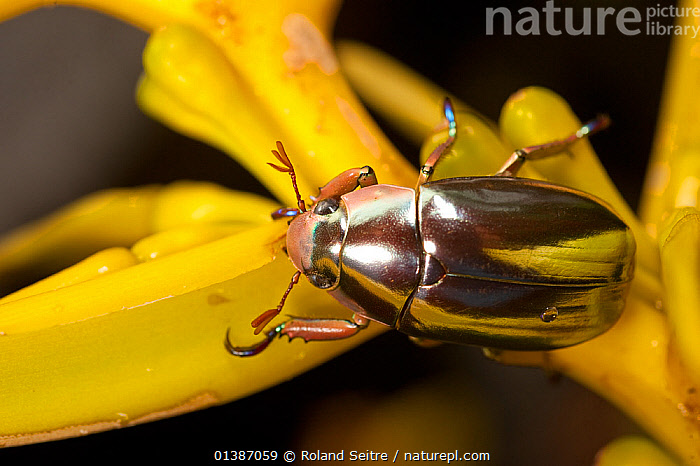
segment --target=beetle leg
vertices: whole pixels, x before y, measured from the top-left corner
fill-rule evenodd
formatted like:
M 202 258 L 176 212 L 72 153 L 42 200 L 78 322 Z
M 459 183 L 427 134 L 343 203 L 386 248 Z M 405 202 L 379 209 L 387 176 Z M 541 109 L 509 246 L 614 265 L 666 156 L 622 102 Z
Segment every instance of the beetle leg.
M 313 319 L 295 318 L 281 324 L 264 334 L 265 339 L 249 347 L 236 347 L 231 343 L 228 330 L 224 342 L 226 349 L 233 355 L 243 357 L 256 355 L 263 351 L 277 336 L 287 335 L 290 340 L 299 337 L 308 342 L 313 340 L 324 341 L 343 339 L 353 336 L 368 326 L 370 320 L 354 314 L 352 321 L 340 319 Z
M 304 319 L 300 318 L 291 320 L 286 323 L 280 333 L 282 335 L 288 335 L 290 340 L 299 336 L 306 342 L 313 340 L 334 340 L 347 338 L 353 336 L 368 326 L 369 322 L 367 318 L 353 314 L 352 321 L 340 319 Z
M 324 199 L 331 198 L 339 198 L 343 195 L 353 191 L 357 188 L 362 188 L 378 184 L 375 172 L 370 166 L 363 166 L 365 167 L 349 169 L 338 175 L 331 180 L 324 186 L 319 189 L 319 195 L 311 198 L 314 203 L 317 203 Z
M 254 334 L 259 334 L 265 326 L 273 320 L 281 311 L 287 298 L 293 287 L 293 286 L 297 284 L 301 275 L 301 272 L 297 271 L 293 276 L 280 302 L 277 307 L 266 311 L 251 321 L 251 326 L 255 329 Z
M 456 121 L 452 104 L 449 98 L 445 98 L 443 105 L 443 111 L 448 123 L 448 139 L 443 143 L 436 147 L 427 159 L 424 165 L 421 167 L 419 177 L 417 182 L 416 189 L 429 180 L 434 171 L 434 167 L 440 158 L 454 142 L 456 137 Z
M 558 154 L 575 142 L 585 137 L 608 127 L 610 123 L 610 118 L 606 115 L 600 115 L 595 119 L 590 121 L 584 125 L 574 133 L 563 139 L 554 141 L 539 145 L 531 146 L 516 150 L 510 157 L 502 167 L 495 175 L 509 177 L 515 176 L 526 160 L 534 160 L 543 158 Z

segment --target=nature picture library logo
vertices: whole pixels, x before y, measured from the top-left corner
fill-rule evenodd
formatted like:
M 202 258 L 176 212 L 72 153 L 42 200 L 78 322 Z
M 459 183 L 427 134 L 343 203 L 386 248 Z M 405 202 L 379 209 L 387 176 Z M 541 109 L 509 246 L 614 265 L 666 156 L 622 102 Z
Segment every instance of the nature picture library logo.
M 674 20 L 683 17 L 700 18 L 700 7 L 688 7 L 684 8 L 658 4 L 644 8 L 628 7 L 619 8 L 611 7 L 561 7 L 556 5 L 554 0 L 549 0 L 541 10 L 531 7 L 524 7 L 516 10 L 506 7 L 490 7 L 485 9 L 486 35 L 502 34 L 507 35 L 517 34 L 522 36 L 543 34 L 555 36 L 565 34 L 574 36 L 579 35 L 604 35 L 615 31 L 630 36 L 641 34 L 658 36 L 669 35 L 689 35 L 695 39 L 700 31 L 700 25 L 674 25 Z

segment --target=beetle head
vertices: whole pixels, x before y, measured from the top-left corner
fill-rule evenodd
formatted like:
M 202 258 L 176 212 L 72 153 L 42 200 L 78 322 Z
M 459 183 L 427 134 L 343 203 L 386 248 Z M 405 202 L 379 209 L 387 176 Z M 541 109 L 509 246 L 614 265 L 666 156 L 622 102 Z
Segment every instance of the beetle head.
M 305 275 L 314 286 L 326 290 L 331 290 L 338 286 L 340 274 L 340 254 L 347 227 L 347 213 L 342 200 L 334 198 L 327 198 L 322 200 L 310 210 L 297 216 L 291 221 L 287 234 L 287 251 L 291 260 L 296 268 Z

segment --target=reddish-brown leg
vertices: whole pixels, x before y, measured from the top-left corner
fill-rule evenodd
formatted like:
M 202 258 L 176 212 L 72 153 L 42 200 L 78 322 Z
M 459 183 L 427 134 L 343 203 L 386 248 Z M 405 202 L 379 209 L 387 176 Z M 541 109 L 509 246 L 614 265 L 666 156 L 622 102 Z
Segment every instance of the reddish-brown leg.
M 347 170 L 338 175 L 331 180 L 319 190 L 319 195 L 311 198 L 316 204 L 321 201 L 328 198 L 338 198 L 343 195 L 353 191 L 356 189 L 378 184 L 374 170 L 369 166 L 365 166 L 360 168 L 355 168 Z
M 366 327 L 369 323 L 368 319 L 354 314 L 352 321 L 339 319 L 310 319 L 296 318 L 283 323 L 265 333 L 265 339 L 260 342 L 248 347 L 237 347 L 232 344 L 227 331 L 225 342 L 226 349 L 233 355 L 243 357 L 252 356 L 260 353 L 278 336 L 287 335 L 290 340 L 297 337 L 301 338 L 306 342 L 314 340 L 321 341 L 328 341 L 342 339 L 353 336 Z
M 286 322 L 280 331 L 280 335 L 286 335 L 291 339 L 299 337 L 306 342 L 314 340 L 324 341 L 342 339 L 353 336 L 361 330 L 367 327 L 370 322 L 366 318 L 353 314 L 353 321 L 338 319 L 294 319 Z
M 574 133 L 563 139 L 554 141 L 539 145 L 526 147 L 515 151 L 501 168 L 494 176 L 499 176 L 510 177 L 515 176 L 519 170 L 527 160 L 536 160 L 558 154 L 575 142 L 581 139 L 609 127 L 610 121 L 608 115 L 600 115 L 595 119 L 590 121 L 584 125 Z
M 293 287 L 293 286 L 297 284 L 301 275 L 301 272 L 297 271 L 293 276 L 287 289 L 283 295 L 280 302 L 276 308 L 267 310 L 257 317 L 251 322 L 251 326 L 255 329 L 254 334 L 256 335 L 260 333 L 266 325 L 270 323 L 281 311 L 287 298 Z
M 427 159 L 425 163 L 421 168 L 419 173 L 419 177 L 416 186 L 416 190 L 425 183 L 429 181 L 434 171 L 434 167 L 442 156 L 444 155 L 454 142 L 456 137 L 456 124 L 453 106 L 449 98 L 445 98 L 443 105 L 443 112 L 448 124 L 448 139 L 443 143 L 436 147 Z

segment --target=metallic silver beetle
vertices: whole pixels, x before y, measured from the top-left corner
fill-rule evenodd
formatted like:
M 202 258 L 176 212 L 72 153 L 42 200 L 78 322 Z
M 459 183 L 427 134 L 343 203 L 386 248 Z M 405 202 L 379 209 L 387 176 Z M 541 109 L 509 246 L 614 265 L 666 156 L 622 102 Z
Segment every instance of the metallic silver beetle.
M 250 347 L 236 347 L 226 338 L 226 347 L 233 355 L 248 356 L 261 352 L 277 336 L 301 337 L 307 341 L 339 339 L 354 335 L 373 320 L 417 338 L 508 349 L 541 350 L 564 347 L 584 342 L 608 330 L 620 316 L 633 270 L 635 243 L 630 229 L 603 201 L 585 193 L 549 183 L 514 177 L 524 161 L 556 154 L 583 137 L 608 125 L 607 117 L 598 117 L 564 140 L 517 150 L 495 176 L 455 178 L 429 182 L 435 163 L 454 141 L 456 126 L 452 104 L 446 98 L 443 110 L 449 125 L 449 139 L 433 152 L 421 170 L 416 189 L 378 184 L 371 167 L 348 170 L 322 188 L 313 208 L 307 211 L 296 187 L 294 170 L 280 142 L 274 153 L 284 166 L 272 166 L 291 175 L 299 208 L 276 211 L 274 217 L 292 217 L 287 236 L 287 251 L 297 271 L 279 305 L 258 317 L 252 323 L 258 334 L 279 313 L 291 288 L 303 273 L 315 287 L 325 290 L 355 314 L 353 320 L 321 319 L 291 319 L 266 332 L 264 341 Z

